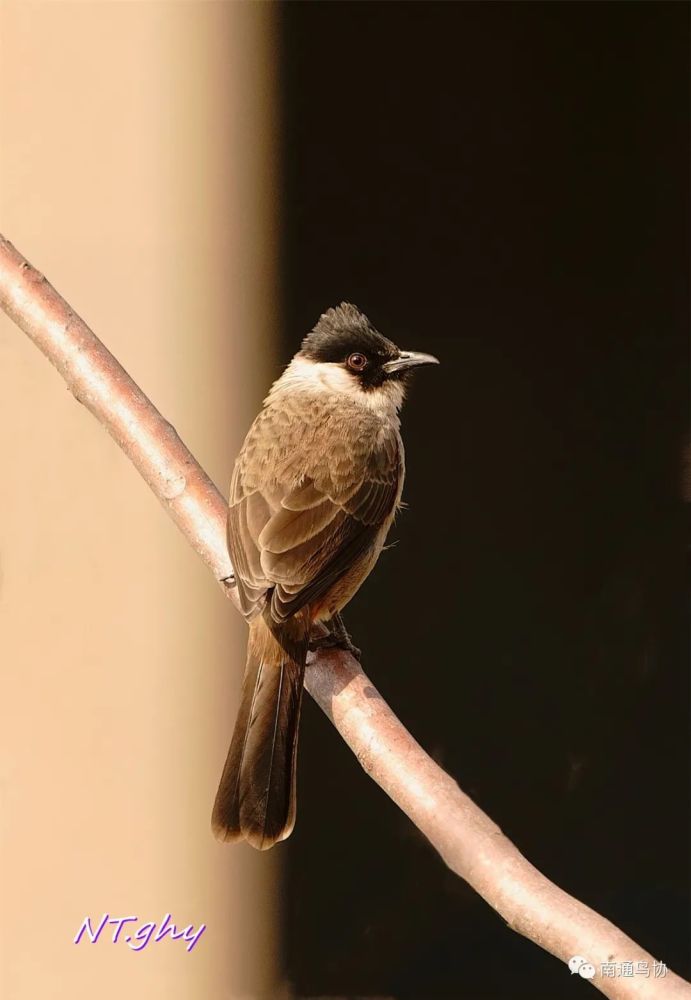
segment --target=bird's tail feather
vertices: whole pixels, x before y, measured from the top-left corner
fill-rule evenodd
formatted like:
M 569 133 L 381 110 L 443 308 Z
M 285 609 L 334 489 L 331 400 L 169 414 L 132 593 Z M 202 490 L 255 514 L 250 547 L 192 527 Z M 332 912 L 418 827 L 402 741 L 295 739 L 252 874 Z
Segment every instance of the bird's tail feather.
M 261 615 L 251 623 L 247 661 L 238 716 L 211 817 L 214 836 L 223 841 L 246 840 L 257 849 L 263 850 L 288 837 L 294 827 L 296 806 L 295 779 L 299 720 L 309 635 L 309 624 L 305 613 L 296 615 L 283 625 L 277 626 Z

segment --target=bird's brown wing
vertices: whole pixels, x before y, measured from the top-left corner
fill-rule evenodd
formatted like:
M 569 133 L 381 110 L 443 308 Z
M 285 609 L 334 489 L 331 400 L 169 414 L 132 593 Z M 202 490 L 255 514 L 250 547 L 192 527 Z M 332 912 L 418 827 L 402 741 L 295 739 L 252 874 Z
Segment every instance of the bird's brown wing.
M 283 484 L 271 479 L 248 491 L 244 463 L 238 460 L 233 478 L 228 523 L 228 540 L 243 612 L 251 620 L 270 598 L 271 617 L 277 622 L 284 621 L 307 604 L 315 602 L 372 547 L 382 525 L 392 512 L 398 497 L 400 466 L 398 436 L 393 432 L 382 436 L 368 450 L 361 450 L 349 467 L 329 468 L 328 455 L 310 469 L 310 474 L 297 483 Z

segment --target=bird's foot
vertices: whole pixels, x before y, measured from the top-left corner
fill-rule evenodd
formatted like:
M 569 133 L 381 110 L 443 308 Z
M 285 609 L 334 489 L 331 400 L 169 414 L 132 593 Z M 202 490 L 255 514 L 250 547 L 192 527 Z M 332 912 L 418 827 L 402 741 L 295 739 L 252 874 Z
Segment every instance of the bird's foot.
M 360 649 L 354 645 L 340 615 L 338 613 L 327 623 L 330 627 L 326 634 L 317 636 L 311 636 L 308 650 L 313 651 L 336 648 L 346 650 L 360 663 L 362 654 Z

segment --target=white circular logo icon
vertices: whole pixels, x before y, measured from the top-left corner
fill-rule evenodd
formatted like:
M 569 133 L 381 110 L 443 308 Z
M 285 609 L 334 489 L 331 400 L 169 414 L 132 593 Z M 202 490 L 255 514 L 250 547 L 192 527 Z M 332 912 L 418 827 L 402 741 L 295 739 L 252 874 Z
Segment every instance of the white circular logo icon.
M 568 962 L 568 966 L 572 975 L 578 973 L 581 967 L 586 964 L 586 960 L 583 956 L 576 955 L 571 958 Z

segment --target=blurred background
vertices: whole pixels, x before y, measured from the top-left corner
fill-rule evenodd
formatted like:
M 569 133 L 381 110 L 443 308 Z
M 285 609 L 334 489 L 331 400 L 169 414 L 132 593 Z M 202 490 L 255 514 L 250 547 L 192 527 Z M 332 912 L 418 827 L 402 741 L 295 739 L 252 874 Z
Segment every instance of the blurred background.
M 688 976 L 689 682 L 680 457 L 687 425 L 688 205 L 688 7 L 681 4 L 115 3 L 5 2 L 0 7 L 0 228 L 87 320 L 163 412 L 224 492 L 236 452 L 267 387 L 325 307 L 350 299 L 399 345 L 437 353 L 443 366 L 417 378 L 404 413 L 408 476 L 396 541 L 345 615 L 367 671 L 415 736 L 544 873 L 624 929 L 675 971 Z M 0 320 L 2 387 L 0 519 L 0 993 L 13 997 L 308 998 L 571 998 L 587 988 L 560 963 L 513 933 L 442 862 L 374 784 L 309 698 L 302 715 L 298 824 L 290 840 L 266 855 L 213 842 L 208 818 L 233 722 L 244 661 L 245 628 L 127 462 L 27 340 L 7 320 Z M 83 919 L 104 914 L 208 925 L 194 952 L 167 940 L 134 954 L 125 945 L 71 943 Z

